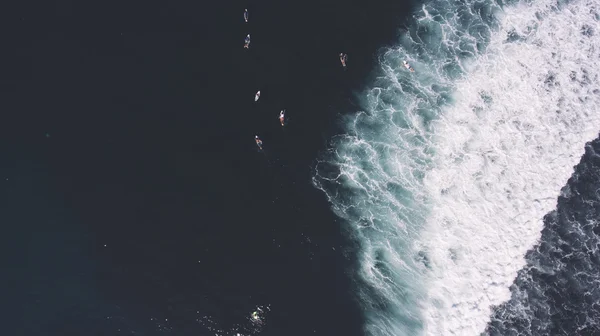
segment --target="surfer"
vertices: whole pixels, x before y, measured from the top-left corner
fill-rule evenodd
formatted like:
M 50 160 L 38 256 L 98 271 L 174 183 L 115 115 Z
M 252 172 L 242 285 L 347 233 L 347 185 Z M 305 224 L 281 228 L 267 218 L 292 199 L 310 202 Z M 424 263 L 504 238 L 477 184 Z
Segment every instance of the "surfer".
M 346 69 L 346 65 L 347 55 L 343 53 L 340 53 L 339 55 L 341 63 L 342 63 L 344 69 Z
M 245 43 L 244 48 L 248 49 L 251 41 L 250 38 L 250 34 L 248 34 L 245 39 Z
M 406 60 L 403 60 L 403 64 L 405 68 L 412 72 L 414 72 L 414 70 L 409 64 Z
M 280 113 L 279 118 L 281 125 L 282 126 L 284 126 L 285 120 L 285 110 L 282 110 Z
M 260 97 L 260 89 L 255 95 L 255 101 L 258 101 Z
M 255 134 L 255 139 L 256 143 L 260 150 L 262 150 L 262 140 L 256 135 Z M 253 315 L 253 317 L 255 313 L 257 316 L 257 312 L 254 312 Z
M 244 19 L 247 24 L 248 21 L 248 11 L 249 10 L 245 9 L 244 14 Z

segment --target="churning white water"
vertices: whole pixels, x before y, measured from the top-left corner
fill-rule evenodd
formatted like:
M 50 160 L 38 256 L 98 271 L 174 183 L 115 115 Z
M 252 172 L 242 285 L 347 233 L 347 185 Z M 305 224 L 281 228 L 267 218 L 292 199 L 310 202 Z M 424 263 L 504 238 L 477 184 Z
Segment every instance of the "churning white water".
M 555 207 L 557 196 L 580 158 L 585 143 L 596 136 L 600 122 L 600 66 L 600 14 L 594 1 L 542 1 L 507 4 L 479 1 L 436 1 L 423 5 L 410 29 L 401 39 L 398 47 L 388 51 L 380 60 L 380 76 L 364 96 L 364 110 L 346 120 L 347 134 L 333 138 L 331 151 L 324 155 L 316 168 L 315 185 L 325 191 L 336 213 L 346 220 L 352 234 L 362 246 L 356 288 L 367 318 L 366 332 L 371 335 L 476 335 L 484 331 L 492 307 L 510 299 L 509 286 L 525 263 L 524 254 L 539 238 L 543 216 Z M 404 58 L 417 70 L 412 74 L 402 67 Z

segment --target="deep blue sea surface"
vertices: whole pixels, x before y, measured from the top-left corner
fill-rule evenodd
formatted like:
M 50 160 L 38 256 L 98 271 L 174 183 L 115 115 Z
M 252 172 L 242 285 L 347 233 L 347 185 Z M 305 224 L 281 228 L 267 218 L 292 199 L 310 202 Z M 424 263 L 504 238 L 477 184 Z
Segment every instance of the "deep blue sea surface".
M 383 1 L 238 1 L 206 3 L 188 0 L 173 2 L 19 2 L 4 8 L 0 78 L 0 222 L 2 226 L 3 334 L 28 336 L 105 335 L 216 335 L 220 336 L 289 335 L 401 336 L 408 335 L 600 335 L 598 198 L 600 70 L 600 9 L 595 1 Z M 277 120 L 281 109 L 287 110 L 285 128 Z M 339 52 L 348 54 L 346 71 L 339 62 Z M 245 35 L 252 34 L 250 49 L 243 49 Z M 255 134 L 263 140 L 263 151 L 254 144 Z M 245 7 L 249 10 L 249 23 L 242 20 Z
M 361 335 L 361 316 L 349 290 L 353 245 L 340 235 L 340 223 L 331 211 L 324 195 L 311 184 L 313 162 L 336 129 L 336 117 L 352 110 L 354 95 L 376 61 L 378 48 L 393 41 L 408 4 L 379 1 L 361 4 L 338 1 L 323 2 L 235 1 L 206 3 L 194 1 L 164 2 L 107 2 L 88 4 L 71 1 L 21 3 L 10 8 L 9 30 L 4 30 L 6 67 L 2 80 L 1 158 L 0 221 L 4 227 L 8 313 L 2 330 L 10 335 L 213 335 L 215 329 L 228 336 L 235 329 L 250 335 L 259 329 L 247 319 L 257 307 L 270 308 L 262 335 Z M 288 124 L 283 130 L 276 118 L 283 107 L 287 110 Z M 348 70 L 344 72 L 337 57 L 340 52 L 348 53 Z M 253 139 L 256 133 L 263 139 L 265 151 L 258 152 Z M 245 34 L 252 33 L 251 49 L 242 49 Z M 244 7 L 250 10 L 250 23 L 243 23 Z M 263 92 L 259 103 L 252 101 L 256 90 Z

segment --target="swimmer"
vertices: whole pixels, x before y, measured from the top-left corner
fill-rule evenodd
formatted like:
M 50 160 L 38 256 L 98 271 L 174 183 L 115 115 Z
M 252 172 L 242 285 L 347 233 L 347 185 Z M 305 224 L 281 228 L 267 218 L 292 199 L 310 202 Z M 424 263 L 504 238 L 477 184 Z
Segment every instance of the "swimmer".
M 248 49 L 251 41 L 250 36 L 250 35 L 249 33 L 245 39 L 245 43 L 244 48 Z
M 280 113 L 279 118 L 281 125 L 282 126 L 284 126 L 285 118 L 285 110 L 282 110 Z
M 412 72 L 414 72 L 414 70 L 409 64 L 406 60 L 403 60 L 403 64 L 405 68 Z
M 263 144 L 261 139 L 256 135 L 255 134 L 255 139 L 256 143 L 260 150 L 261 149 L 262 151 L 262 144 Z M 253 314 L 254 317 L 255 313 L 257 317 L 259 313 L 255 312 Z
M 248 11 L 246 8 L 244 14 L 244 19 L 247 24 L 248 21 Z
M 339 55 L 341 63 L 342 63 L 344 69 L 346 69 L 346 65 L 347 55 L 343 53 L 340 53 Z

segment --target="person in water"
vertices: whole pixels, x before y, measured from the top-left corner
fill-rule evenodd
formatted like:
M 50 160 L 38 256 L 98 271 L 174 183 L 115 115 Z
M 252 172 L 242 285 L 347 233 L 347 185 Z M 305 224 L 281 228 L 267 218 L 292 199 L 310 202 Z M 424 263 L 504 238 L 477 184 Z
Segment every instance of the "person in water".
M 256 134 L 255 136 L 255 140 L 258 147 L 262 150 L 262 141 Z
M 285 110 L 282 110 L 280 113 L 279 118 L 281 125 L 282 126 L 284 126 L 285 120 Z
M 250 39 L 250 35 L 249 33 L 245 39 L 245 43 L 244 48 L 248 49 L 251 41 Z
M 341 53 L 339 54 L 340 60 L 345 70 L 346 66 L 347 55 L 343 53 Z
M 244 19 L 247 24 L 248 21 L 248 11 L 246 8 L 244 14 Z
M 414 72 L 414 70 L 409 64 L 406 60 L 403 60 L 403 64 L 405 68 L 412 72 Z

